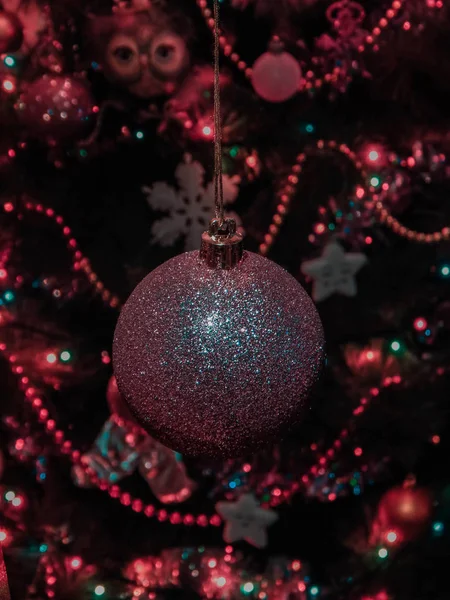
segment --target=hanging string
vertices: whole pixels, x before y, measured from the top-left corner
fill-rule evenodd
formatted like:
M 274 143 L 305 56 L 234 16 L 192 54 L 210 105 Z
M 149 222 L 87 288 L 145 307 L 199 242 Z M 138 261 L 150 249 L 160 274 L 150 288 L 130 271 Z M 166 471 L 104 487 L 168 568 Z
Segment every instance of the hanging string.
M 220 226 L 222 226 L 224 219 L 223 184 L 222 169 L 222 139 L 221 118 L 220 95 L 220 41 L 219 18 L 219 0 L 214 0 L 214 175 L 215 197 L 215 214 Z

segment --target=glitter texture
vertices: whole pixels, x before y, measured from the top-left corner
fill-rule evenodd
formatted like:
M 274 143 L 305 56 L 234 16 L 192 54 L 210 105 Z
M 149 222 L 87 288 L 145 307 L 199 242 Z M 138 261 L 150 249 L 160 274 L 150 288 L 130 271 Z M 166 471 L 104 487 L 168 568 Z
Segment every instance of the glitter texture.
M 324 351 L 323 329 L 313 302 L 296 280 L 278 265 L 256 254 L 245 252 L 242 262 L 230 271 L 210 269 L 199 258 L 196 250 L 171 259 L 149 274 L 135 289 L 123 309 L 115 332 L 113 354 L 114 367 L 119 388 L 139 423 L 164 444 L 184 454 L 217 457 L 237 456 L 262 444 L 278 440 L 283 431 L 299 421 L 311 390 L 321 371 Z
M 2 550 L 0 545 L 0 600 L 10 600 L 10 596 L 8 587 L 8 583 L 6 570 L 3 558 Z

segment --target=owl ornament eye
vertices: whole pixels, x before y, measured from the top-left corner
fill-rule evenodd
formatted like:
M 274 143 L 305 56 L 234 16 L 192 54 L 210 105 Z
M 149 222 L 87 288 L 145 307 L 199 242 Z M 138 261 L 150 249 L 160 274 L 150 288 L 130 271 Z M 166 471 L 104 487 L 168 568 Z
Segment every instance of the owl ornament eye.
M 106 53 L 106 66 L 110 75 L 120 82 L 132 82 L 138 80 L 141 76 L 141 68 L 139 50 L 136 42 L 132 37 L 122 34 L 118 34 L 112 38 L 109 42 Z
M 176 34 L 171 32 L 164 32 L 159 34 L 152 40 L 149 51 L 149 59 L 151 67 L 160 77 L 169 78 L 177 77 L 187 64 L 187 49 L 184 40 Z

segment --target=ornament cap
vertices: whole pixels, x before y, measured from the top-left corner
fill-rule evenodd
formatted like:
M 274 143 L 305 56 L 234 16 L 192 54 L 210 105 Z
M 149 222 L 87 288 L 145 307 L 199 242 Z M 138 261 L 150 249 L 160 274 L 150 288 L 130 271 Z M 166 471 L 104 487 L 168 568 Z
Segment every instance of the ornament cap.
M 226 219 L 221 223 L 217 218 L 210 222 L 209 230 L 203 233 L 201 242 L 200 257 L 208 267 L 218 269 L 229 270 L 236 266 L 241 260 L 243 255 L 243 239 L 241 234 L 236 231 L 236 224 L 234 220 L 230 219 Z
M 274 54 L 279 54 L 283 52 L 285 47 L 283 42 L 281 41 L 280 37 L 275 35 L 276 36 L 273 36 L 269 44 L 269 52 L 273 53 Z

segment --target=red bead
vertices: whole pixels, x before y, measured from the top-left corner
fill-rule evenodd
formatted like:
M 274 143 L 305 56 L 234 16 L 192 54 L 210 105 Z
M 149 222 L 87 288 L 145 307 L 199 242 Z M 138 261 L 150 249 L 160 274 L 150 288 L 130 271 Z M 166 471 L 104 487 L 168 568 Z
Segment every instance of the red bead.
M 197 517 L 197 525 L 201 526 L 202 527 L 207 527 L 208 523 L 208 519 L 206 515 L 202 514 Z
M 183 521 L 185 525 L 190 526 L 194 524 L 195 522 L 193 515 L 189 514 L 188 514 L 184 516 Z
M 122 493 L 120 497 L 120 501 L 123 505 L 127 506 L 131 505 L 131 497 L 129 493 Z
M 212 526 L 216 527 L 221 525 L 221 518 L 217 515 L 213 515 L 210 519 L 209 521 Z

